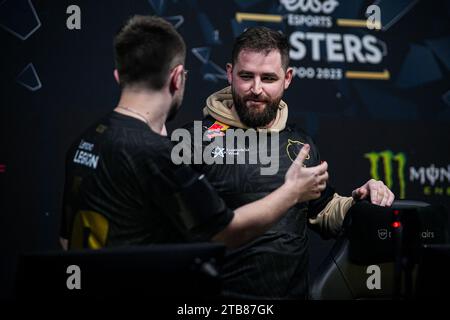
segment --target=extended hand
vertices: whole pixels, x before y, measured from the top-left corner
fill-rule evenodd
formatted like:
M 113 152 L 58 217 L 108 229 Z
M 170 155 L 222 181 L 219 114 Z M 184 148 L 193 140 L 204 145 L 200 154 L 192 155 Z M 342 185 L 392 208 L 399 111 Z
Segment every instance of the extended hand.
M 306 144 L 302 148 L 297 157 L 286 173 L 285 178 L 285 183 L 293 184 L 299 195 L 298 202 L 307 201 L 319 198 L 322 191 L 325 189 L 328 178 L 327 168 L 328 166 L 326 162 L 314 167 L 304 168 L 303 163 L 307 156 L 310 149 L 310 145 Z
M 394 194 L 390 191 L 388 187 L 381 181 L 377 181 L 373 179 L 371 179 L 362 186 L 356 189 L 352 192 L 352 196 L 355 200 L 359 200 L 364 199 L 370 196 L 370 200 L 372 204 L 383 206 L 391 206 L 395 198 Z

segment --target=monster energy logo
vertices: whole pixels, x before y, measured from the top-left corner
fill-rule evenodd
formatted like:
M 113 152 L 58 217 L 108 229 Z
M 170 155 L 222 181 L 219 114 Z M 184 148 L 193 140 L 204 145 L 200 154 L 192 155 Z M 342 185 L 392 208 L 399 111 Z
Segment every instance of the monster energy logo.
M 405 196 L 405 190 L 406 186 L 405 179 L 405 175 L 406 157 L 404 153 L 399 153 L 395 154 L 389 150 L 379 152 L 371 152 L 364 155 L 365 158 L 369 159 L 370 163 L 370 173 L 372 178 L 378 180 L 382 180 L 391 190 L 394 182 L 394 162 L 398 163 L 397 164 L 396 169 L 396 178 L 398 179 L 399 191 L 399 198 L 404 200 Z M 380 179 L 380 170 L 379 165 L 382 161 L 384 172 L 384 179 Z

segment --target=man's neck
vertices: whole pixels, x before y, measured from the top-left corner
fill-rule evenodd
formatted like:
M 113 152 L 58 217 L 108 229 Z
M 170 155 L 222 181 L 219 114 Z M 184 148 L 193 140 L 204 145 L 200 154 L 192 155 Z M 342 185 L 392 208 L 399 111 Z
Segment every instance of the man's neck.
M 268 129 L 269 129 L 274 125 L 276 118 L 274 118 L 269 124 L 264 127 Z
M 113 111 L 130 116 L 147 123 L 154 132 L 164 135 L 165 131 L 165 124 L 170 103 L 162 92 L 150 91 L 143 90 L 123 89 L 118 105 Z

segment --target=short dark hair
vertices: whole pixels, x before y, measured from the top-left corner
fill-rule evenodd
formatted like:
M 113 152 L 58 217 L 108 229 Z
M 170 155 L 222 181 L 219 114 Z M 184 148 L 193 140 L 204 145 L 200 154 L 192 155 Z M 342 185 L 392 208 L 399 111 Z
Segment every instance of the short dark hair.
M 184 41 L 180 35 L 170 23 L 160 17 L 135 15 L 128 20 L 119 31 L 115 37 L 114 41 L 115 55 L 115 62 L 120 78 L 120 84 L 122 88 L 128 86 L 137 85 L 152 89 L 158 90 L 162 88 L 166 82 L 171 68 L 179 64 L 184 64 L 186 53 L 186 46 Z
M 276 50 L 280 51 L 282 66 L 285 71 L 289 65 L 289 52 L 290 46 L 287 37 L 282 33 L 268 28 L 266 27 L 258 26 L 249 28 L 247 30 L 237 37 L 234 43 L 232 51 L 232 60 L 234 65 L 236 63 L 239 53 L 243 50 L 248 50 L 258 52 L 263 52 L 267 55 L 271 50 Z

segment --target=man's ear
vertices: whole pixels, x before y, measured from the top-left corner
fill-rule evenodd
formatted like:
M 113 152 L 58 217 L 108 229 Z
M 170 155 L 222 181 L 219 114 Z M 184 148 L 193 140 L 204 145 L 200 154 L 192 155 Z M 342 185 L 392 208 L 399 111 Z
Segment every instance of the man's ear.
M 227 63 L 226 68 L 227 70 L 227 74 L 228 82 L 231 86 L 232 82 L 232 77 L 233 65 L 231 63 Z
M 183 79 L 183 66 L 181 65 L 176 66 L 178 67 L 173 68 L 170 74 L 170 78 L 169 83 L 170 92 L 172 93 L 177 90 L 178 90 L 182 87 Z
M 289 86 L 292 80 L 293 74 L 293 68 L 289 67 L 286 72 L 284 80 L 284 89 L 286 90 Z
M 120 80 L 118 70 L 116 69 L 115 68 L 113 74 L 115 79 L 118 84 L 120 84 Z

